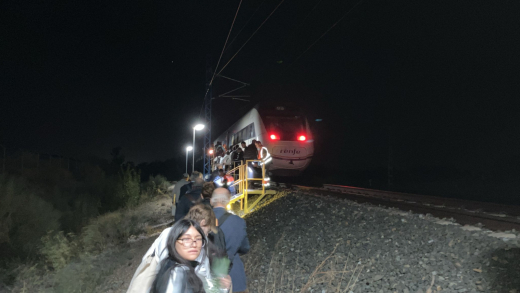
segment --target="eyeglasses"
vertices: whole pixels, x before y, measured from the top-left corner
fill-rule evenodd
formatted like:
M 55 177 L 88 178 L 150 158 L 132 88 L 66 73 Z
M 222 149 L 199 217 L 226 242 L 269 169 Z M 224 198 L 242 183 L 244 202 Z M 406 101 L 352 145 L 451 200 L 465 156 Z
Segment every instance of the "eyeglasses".
M 196 243 L 197 247 L 198 246 L 200 242 L 202 247 L 204 247 L 205 243 L 205 242 L 203 238 L 191 239 L 193 238 L 181 238 L 183 239 L 178 239 L 184 247 L 190 247 L 194 244 L 192 243 Z

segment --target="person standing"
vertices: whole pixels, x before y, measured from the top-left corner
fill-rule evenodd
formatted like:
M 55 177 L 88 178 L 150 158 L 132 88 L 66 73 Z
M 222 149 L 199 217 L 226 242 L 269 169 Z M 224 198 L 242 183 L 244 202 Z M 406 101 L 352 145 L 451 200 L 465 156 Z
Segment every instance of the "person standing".
M 175 185 L 172 192 L 172 216 L 175 216 L 176 208 L 176 204 L 179 198 L 180 192 L 182 187 L 187 184 L 189 183 L 189 176 L 187 173 L 183 173 L 183 178 L 176 183 L 175 184 Z
M 246 277 L 244 265 L 239 256 L 245 254 L 251 249 L 247 235 L 245 220 L 235 215 L 231 214 L 226 211 L 226 207 L 231 199 L 231 195 L 228 189 L 222 188 L 216 188 L 212 195 L 211 202 L 215 215 L 218 220 L 218 225 L 223 231 L 226 243 L 226 250 L 230 259 L 233 264 L 229 274 L 231 275 L 233 292 L 243 292 L 247 290 Z
M 175 216 L 175 221 L 182 219 L 189 211 L 191 207 L 198 203 L 202 202 L 202 189 L 204 182 L 203 178 L 197 177 L 192 182 L 192 186 L 191 190 L 182 196 L 179 200 L 177 206 L 177 210 Z
M 243 156 L 245 161 L 250 160 L 257 160 L 258 155 L 258 151 L 255 145 L 257 139 L 253 139 L 251 144 L 245 148 Z M 247 178 L 255 178 L 254 169 L 255 165 L 254 162 L 248 162 L 247 165 Z M 255 181 L 251 180 L 248 183 L 248 189 L 252 189 L 254 186 L 254 182 Z
M 235 187 L 233 186 L 232 185 L 234 181 L 233 177 L 230 175 L 225 174 L 224 170 L 223 169 L 219 169 L 219 174 L 213 181 L 217 187 L 223 187 L 227 189 L 232 193 L 230 194 L 235 194 Z

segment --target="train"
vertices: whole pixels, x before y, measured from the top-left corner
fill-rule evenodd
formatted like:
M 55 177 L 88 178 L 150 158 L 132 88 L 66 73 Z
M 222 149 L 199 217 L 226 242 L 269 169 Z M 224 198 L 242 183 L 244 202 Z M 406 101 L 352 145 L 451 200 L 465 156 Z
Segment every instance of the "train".
M 269 175 L 276 176 L 284 176 L 291 177 L 300 175 L 309 165 L 314 155 L 314 139 L 306 116 L 300 108 L 291 105 L 283 104 L 264 104 L 260 103 L 255 106 L 214 140 L 214 145 L 223 144 L 230 146 L 236 145 L 245 140 L 247 145 L 251 144 L 253 139 L 259 140 L 268 150 L 273 160 L 265 167 Z

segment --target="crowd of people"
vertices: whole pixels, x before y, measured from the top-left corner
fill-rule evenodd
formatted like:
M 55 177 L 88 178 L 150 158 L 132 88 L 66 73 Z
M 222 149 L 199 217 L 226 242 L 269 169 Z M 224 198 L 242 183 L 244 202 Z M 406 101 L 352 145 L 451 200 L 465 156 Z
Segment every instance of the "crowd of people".
M 248 178 L 262 178 L 262 165 L 269 166 L 268 164 L 272 159 L 267 148 L 263 146 L 262 142 L 255 139 L 248 146 L 244 140 L 239 144 L 234 145 L 229 148 L 226 144 L 216 143 L 212 168 L 213 170 L 207 181 L 212 181 L 219 186 L 223 187 L 230 186 L 234 180 L 233 176 L 226 176 L 225 172 L 243 164 L 248 161 Z M 250 181 L 248 188 L 254 188 L 254 181 Z M 234 194 L 235 190 L 233 189 L 229 191 Z
M 131 282 L 128 292 L 186 293 L 215 292 L 227 293 L 234 292 L 247 292 L 245 269 L 239 256 L 248 252 L 250 248 L 245 222 L 242 218 L 228 212 L 226 208 L 230 201 L 232 194 L 228 188 L 220 187 L 212 181 L 204 182 L 201 173 L 195 171 L 189 176 L 185 173 L 182 179 L 177 182 L 172 192 L 172 214 L 175 220 L 173 226 L 164 230 L 147 251 Z M 226 178 L 224 171 L 220 168 L 218 177 Z

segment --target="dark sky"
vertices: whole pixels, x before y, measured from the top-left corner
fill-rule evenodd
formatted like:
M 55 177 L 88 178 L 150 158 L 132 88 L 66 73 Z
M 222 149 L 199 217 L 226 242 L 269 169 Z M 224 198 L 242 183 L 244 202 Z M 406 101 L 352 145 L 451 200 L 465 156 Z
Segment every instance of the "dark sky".
M 396 1 L 364 0 L 345 16 L 358 1 L 304 0 L 286 0 L 221 74 L 252 84 L 241 93 L 252 95 L 251 104 L 222 98 L 214 100 L 214 136 L 238 118 L 236 114 L 262 100 L 289 100 L 302 104 L 312 119 L 322 118 L 323 122 L 315 124 L 318 149 L 327 154 L 317 158 L 324 162 L 355 169 L 383 167 L 387 164 L 390 143 L 394 146 L 395 164 L 404 168 L 417 164 L 449 166 L 466 169 L 477 168 L 518 169 L 520 144 L 520 1 Z M 191 126 L 199 116 L 205 90 L 206 55 L 211 54 L 215 66 L 239 1 L 9 1 L 2 1 L 0 9 L 1 114 L 0 143 L 8 147 L 73 156 L 92 154 L 106 157 L 114 146 L 121 146 L 127 159 L 137 162 L 167 159 L 176 156 L 191 140 Z M 222 59 L 221 66 L 229 60 L 280 2 L 276 0 L 244 0 L 230 38 L 231 44 Z M 215 96 L 233 88 L 233 83 L 217 78 L 214 89 Z M 342 20 L 303 55 L 304 51 L 344 15 Z

